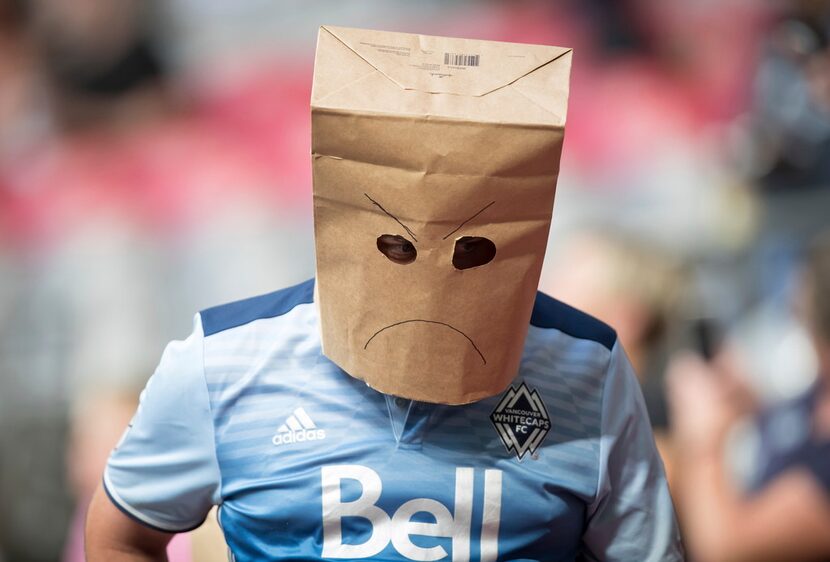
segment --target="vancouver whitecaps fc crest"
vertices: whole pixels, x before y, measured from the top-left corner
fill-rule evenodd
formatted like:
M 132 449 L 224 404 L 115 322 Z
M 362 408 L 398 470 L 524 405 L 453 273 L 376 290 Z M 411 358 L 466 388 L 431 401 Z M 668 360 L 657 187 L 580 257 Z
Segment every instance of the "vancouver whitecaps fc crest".
M 547 435 L 551 426 L 548 413 L 537 390 L 530 390 L 523 381 L 517 388 L 512 386 L 505 393 L 499 403 L 491 414 L 490 418 L 501 440 L 508 452 L 514 452 L 520 461 L 528 452 L 532 455 L 536 452 Z

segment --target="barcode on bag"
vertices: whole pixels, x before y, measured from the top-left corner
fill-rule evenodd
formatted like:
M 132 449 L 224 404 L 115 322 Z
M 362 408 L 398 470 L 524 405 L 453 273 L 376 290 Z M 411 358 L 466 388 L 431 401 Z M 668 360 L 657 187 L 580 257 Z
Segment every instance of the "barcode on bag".
M 444 65 L 463 66 L 479 66 L 479 61 L 480 55 L 476 54 L 475 55 L 465 54 L 448 53 L 444 52 Z

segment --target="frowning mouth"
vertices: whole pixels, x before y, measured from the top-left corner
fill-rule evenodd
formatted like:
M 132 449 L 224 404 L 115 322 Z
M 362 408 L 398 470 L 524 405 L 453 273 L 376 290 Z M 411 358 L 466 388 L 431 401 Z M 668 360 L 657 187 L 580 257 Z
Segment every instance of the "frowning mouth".
M 482 360 L 483 364 L 487 364 L 486 359 L 473 340 L 462 331 L 449 324 L 442 322 L 429 320 L 415 319 L 411 319 L 391 324 L 379 330 L 370 337 L 364 346 L 365 351 L 374 338 L 383 332 L 392 328 L 409 323 L 424 323 L 442 326 L 450 329 L 463 336 L 470 344 Z

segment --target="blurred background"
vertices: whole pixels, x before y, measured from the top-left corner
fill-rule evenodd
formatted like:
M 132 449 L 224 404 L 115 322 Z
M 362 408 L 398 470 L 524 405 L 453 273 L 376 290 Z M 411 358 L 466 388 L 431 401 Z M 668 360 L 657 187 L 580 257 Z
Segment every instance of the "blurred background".
M 802 253 L 809 240 L 830 222 L 830 8 L 826 1 L 697 0 L 427 1 L 119 0 L 0 0 L 0 498 L 0 562 L 80 560 L 82 514 L 109 452 L 135 408 L 137 397 L 169 340 L 186 337 L 198 309 L 293 284 L 313 275 L 309 101 L 317 26 L 329 24 L 568 46 L 575 48 L 567 135 L 542 289 L 611 323 L 618 331 L 640 375 L 664 460 L 673 476 L 671 413 L 666 397 L 664 372 L 680 349 L 718 348 L 725 341 L 742 362 L 745 383 L 760 408 L 797 396 L 814 382 L 820 366 L 808 332 L 797 311 Z M 179 559 L 208 559 L 183 539 Z M 732 450 L 740 467 L 744 440 L 737 436 Z

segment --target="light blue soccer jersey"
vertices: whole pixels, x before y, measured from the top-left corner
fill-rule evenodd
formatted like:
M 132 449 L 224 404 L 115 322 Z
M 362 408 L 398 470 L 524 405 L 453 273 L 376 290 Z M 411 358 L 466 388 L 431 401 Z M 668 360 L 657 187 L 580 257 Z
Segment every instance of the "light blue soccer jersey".
M 447 561 L 546 560 L 616 560 L 630 562 L 682 559 L 682 551 L 662 465 L 657 455 L 637 381 L 611 328 L 541 293 L 536 300 L 519 373 L 505 393 L 470 405 L 452 406 L 415 402 L 381 394 L 344 372 L 322 355 L 312 280 L 295 287 L 204 311 L 196 316 L 193 333 L 184 341 L 170 343 L 146 388 L 130 428 L 111 455 L 103 478 L 107 494 L 122 511 L 148 526 L 167 531 L 184 531 L 200 525 L 212 505 L 220 505 L 219 520 L 235 561 L 349 559 Z

